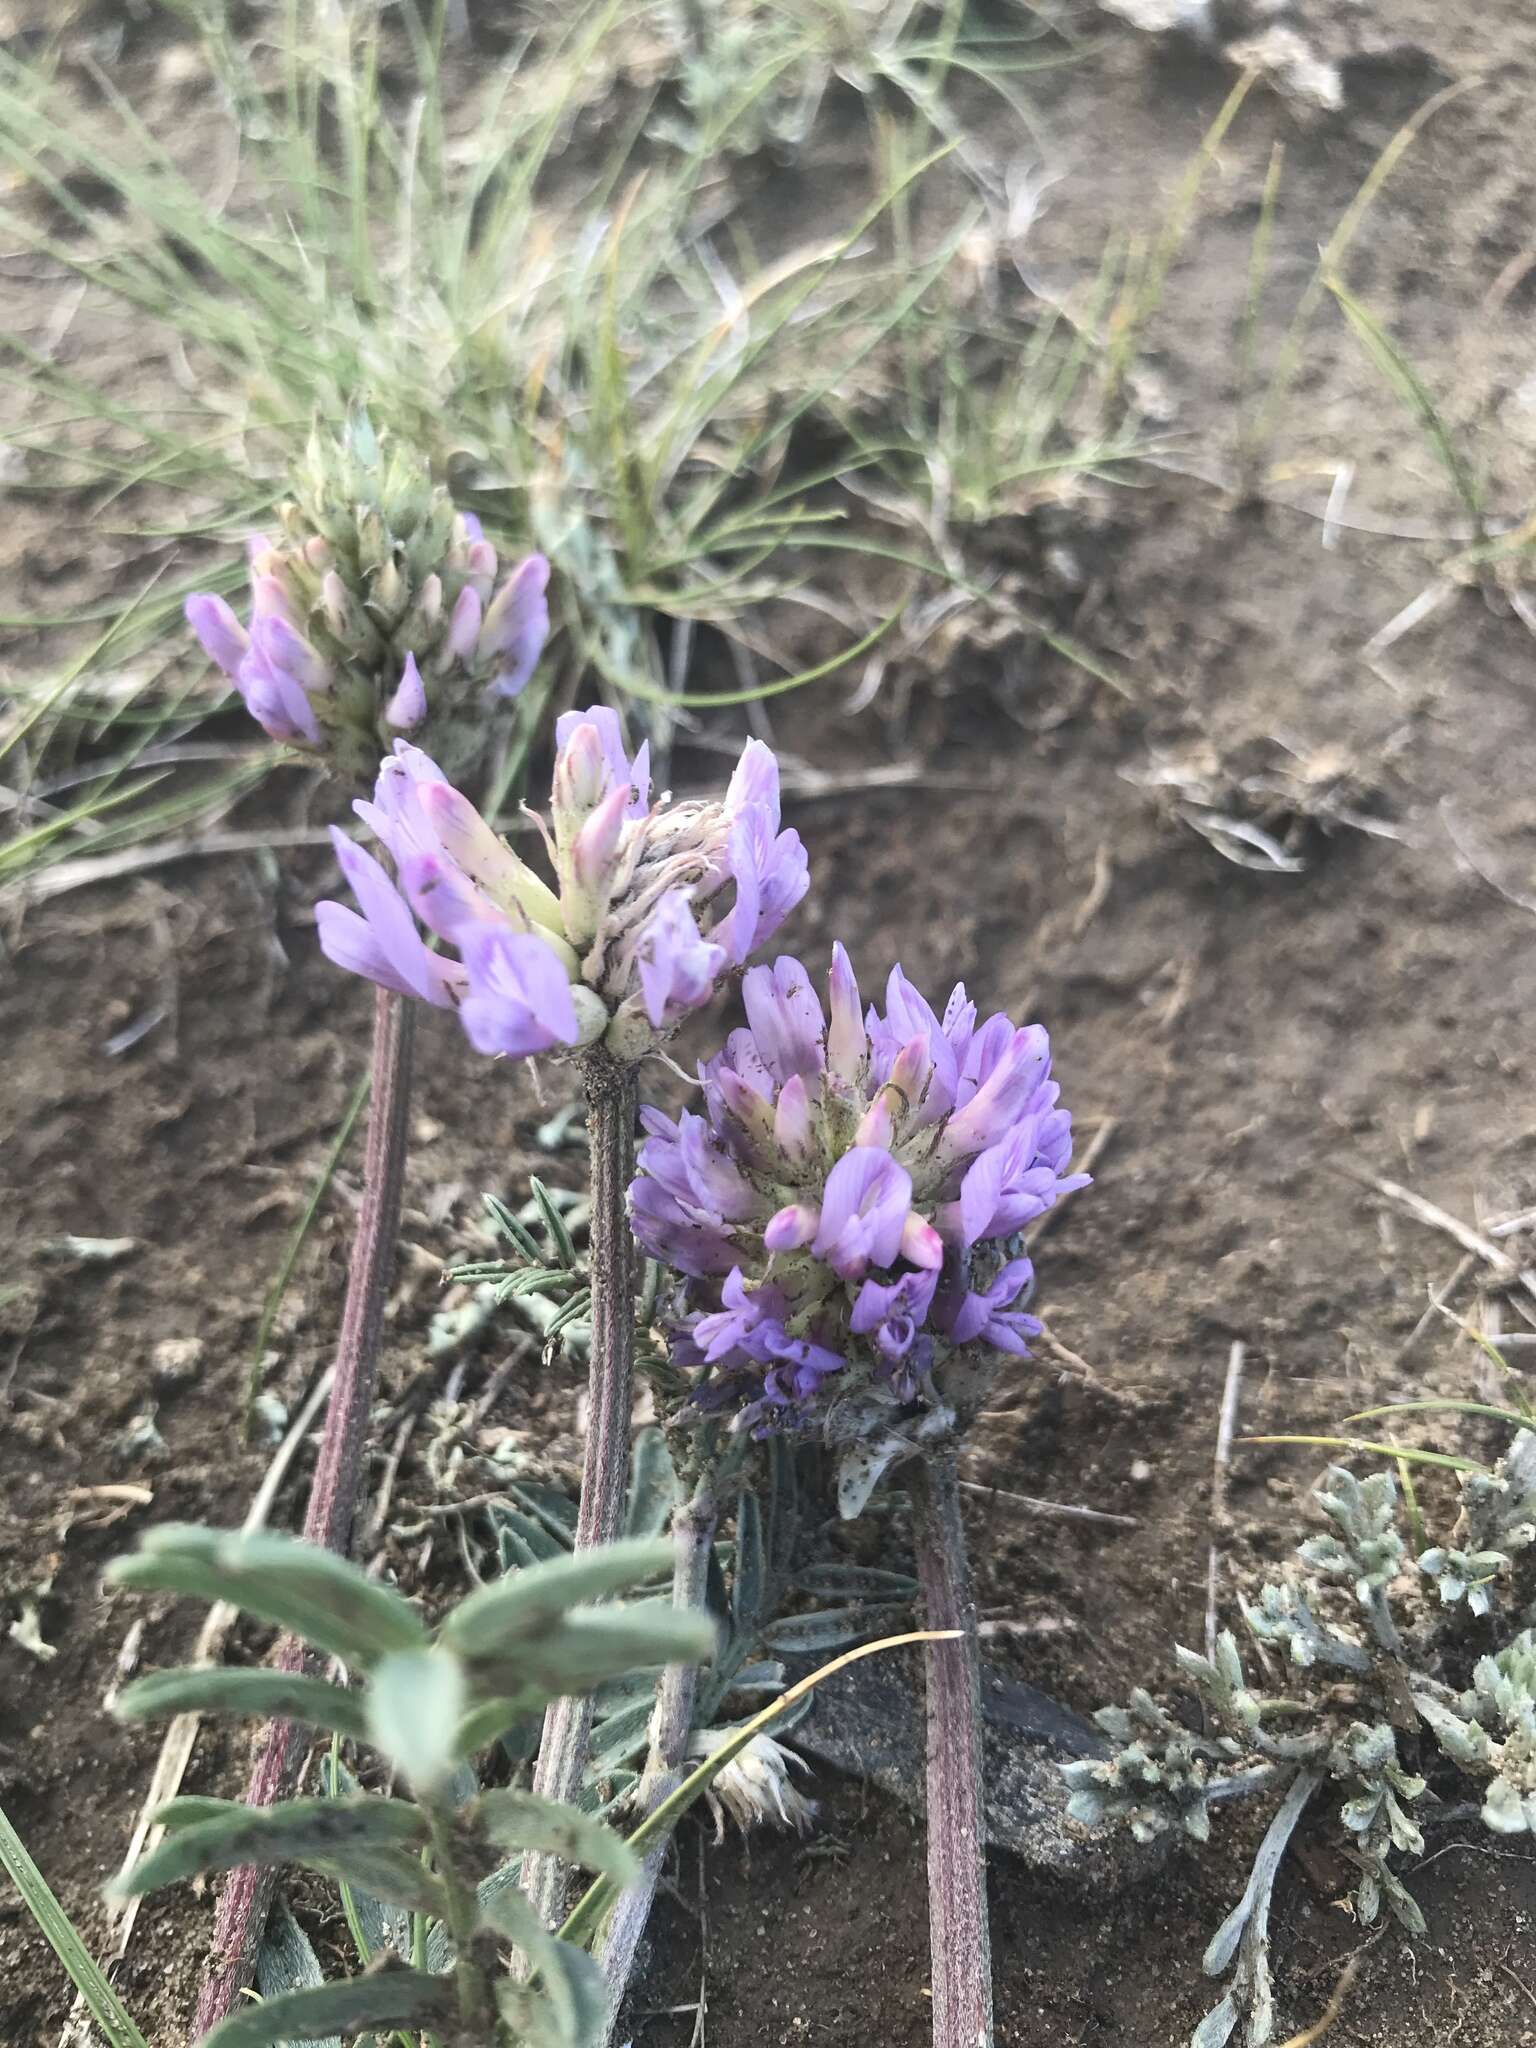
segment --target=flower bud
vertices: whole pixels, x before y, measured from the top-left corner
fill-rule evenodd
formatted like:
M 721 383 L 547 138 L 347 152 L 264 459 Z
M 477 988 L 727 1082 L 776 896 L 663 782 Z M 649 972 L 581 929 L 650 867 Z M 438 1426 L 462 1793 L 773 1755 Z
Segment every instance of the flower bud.
M 473 584 L 466 583 L 459 595 L 450 618 L 445 644 L 446 653 L 458 662 L 467 663 L 472 659 L 478 641 L 483 614 L 482 599 Z
M 427 695 L 414 655 L 408 654 L 400 683 L 386 710 L 385 716 L 389 726 L 408 733 L 424 723 L 428 709 Z
M 578 724 L 562 744 L 555 765 L 551 797 L 551 816 L 557 846 L 563 851 L 573 844 L 582 826 L 604 798 L 610 786 L 611 774 L 597 726 L 589 721 Z

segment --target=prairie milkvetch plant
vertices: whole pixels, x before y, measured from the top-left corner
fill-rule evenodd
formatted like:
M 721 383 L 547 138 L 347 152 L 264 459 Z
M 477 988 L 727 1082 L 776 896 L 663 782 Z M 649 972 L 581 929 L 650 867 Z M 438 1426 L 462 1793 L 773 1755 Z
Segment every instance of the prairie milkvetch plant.
M 647 746 L 629 758 L 614 711 L 599 707 L 560 718 L 547 841 L 554 886 L 540 878 L 486 822 L 427 755 L 402 739 L 380 769 L 373 802 L 355 807 L 394 860 L 394 882 L 373 856 L 337 832 L 336 852 L 363 912 L 325 901 L 317 911 L 322 948 L 335 963 L 400 993 L 456 1012 L 477 1050 L 506 1057 L 598 1047 L 622 1065 L 640 1059 L 782 923 L 808 887 L 807 863 L 797 832 L 780 829 L 777 763 L 763 743 L 749 740 L 724 795 L 717 801 L 651 804 Z M 430 950 L 417 919 L 459 959 Z
M 741 988 L 748 1021 L 701 1070 L 705 1111 L 672 1118 L 648 1108 L 631 1206 L 639 1242 L 679 1276 L 668 1321 L 672 1361 L 696 1376 L 695 1402 L 749 1432 L 815 1431 L 841 1450 L 840 1505 L 856 1514 L 882 1471 L 917 1445 L 947 1435 L 977 1404 L 1000 1353 L 1022 1355 L 1040 1326 L 1027 1312 L 1035 1275 L 1018 1233 L 1087 1177 L 1070 1173 L 1071 1123 L 1051 1074 L 1047 1033 L 997 1014 L 981 1023 L 961 984 L 939 1016 L 897 967 L 888 980 L 885 1012 L 863 1010 L 852 967 L 842 946 L 834 947 L 824 1010 L 803 964 L 787 957 L 748 972 Z
M 225 673 L 268 736 L 315 754 L 351 783 L 363 785 L 394 736 L 411 733 L 429 742 L 459 772 L 484 752 L 486 708 L 519 695 L 531 677 L 548 632 L 548 562 L 532 553 L 505 573 L 475 516 L 456 511 L 446 491 L 432 484 L 420 460 L 379 438 L 365 414 L 356 413 L 336 438 L 314 432 L 290 497 L 279 505 L 280 535 L 252 537 L 248 545 L 250 585 L 247 622 L 215 592 L 196 593 L 186 601 L 186 616 L 209 658 Z
M 357 807 L 395 863 L 394 880 L 369 852 L 337 833 L 336 851 L 362 910 L 322 902 L 317 913 L 322 947 L 333 961 L 398 995 L 456 1011 L 471 1042 L 486 1054 L 513 1057 L 561 1050 L 578 1056 L 588 1103 L 591 1160 L 589 1401 L 577 1548 L 609 1542 L 618 1532 L 628 1465 L 634 1348 L 634 1252 L 624 1201 L 633 1161 L 636 1065 L 779 927 L 807 890 L 807 863 L 797 832 L 780 829 L 778 765 L 765 745 L 749 741 L 721 799 L 652 803 L 647 747 L 629 757 L 615 712 L 598 707 L 559 719 L 549 821 L 544 831 L 552 878 L 544 881 L 499 837 L 428 756 L 402 740 L 381 767 L 374 800 Z M 541 1795 L 569 1799 L 579 1786 L 592 1717 L 589 1700 L 569 1698 L 550 1709 L 535 1784 Z M 559 1872 L 546 1859 L 528 1880 L 541 1912 L 552 1920 L 559 1902 Z M 437 953 L 426 943 L 423 926 L 453 952 Z
M 920 1586 L 929 1627 L 947 1634 L 927 1649 L 929 1872 L 935 2048 L 985 2048 L 992 2039 L 992 1994 L 981 1808 L 980 1682 L 955 1460 L 955 1444 L 1006 1355 L 1022 1356 L 1040 1325 L 1027 1313 L 1034 1277 L 1021 1230 L 1087 1179 L 1070 1171 L 1071 1124 L 1051 1075 L 1047 1033 L 996 1014 L 983 1022 L 960 985 L 939 1015 L 897 967 L 888 980 L 885 1010 L 864 1010 L 849 957 L 835 946 L 824 1008 L 802 963 L 788 956 L 749 971 L 741 986 L 747 1021 L 701 1069 L 704 1111 L 671 1118 L 649 1108 L 630 1206 L 638 1242 L 677 1277 L 659 1318 L 694 1414 L 731 1442 L 814 1433 L 837 1451 L 839 1510 L 856 1516 L 887 1469 L 908 1461 Z M 691 1597 L 681 1545 L 673 1582 L 680 1606 Z
M 1385 1908 L 1411 1936 L 1425 1934 L 1424 1916 L 1393 1859 L 1421 1855 L 1435 1787 L 1477 1790 L 1483 1824 L 1496 1833 L 1536 1832 L 1536 1654 L 1532 1511 L 1536 1504 L 1536 1433 L 1522 1427 L 1493 1467 L 1460 1472 L 1460 1513 L 1447 1541 L 1410 1554 L 1395 1477 L 1383 1470 L 1362 1479 L 1343 1466 L 1330 1467 L 1313 1495 L 1330 1526 L 1297 1546 L 1298 1569 L 1241 1599 L 1242 1619 L 1259 1655 L 1247 1662 L 1233 1630 L 1221 1630 L 1207 1655 L 1176 1647 L 1178 1671 L 1199 1702 L 1197 1714 L 1136 1689 L 1126 1708 L 1106 1707 L 1095 1717 L 1114 1747 L 1109 1757 L 1065 1765 L 1071 1817 L 1089 1826 L 1119 1824 L 1143 1842 L 1174 1831 L 1200 1844 L 1210 1837 L 1213 1808 L 1236 1797 L 1283 1792 L 1257 1852 L 1249 1885 L 1205 1952 L 1206 1974 L 1231 1980 L 1191 2038 L 1191 2048 L 1220 2048 L 1241 2027 L 1246 2048 L 1264 2048 L 1276 2031 L 1268 1927 L 1275 1879 L 1292 1835 L 1308 1809 L 1323 1812 L 1356 1876 L 1351 1907 L 1362 1926 L 1374 1926 Z
M 409 1602 L 350 1563 L 294 1539 L 167 1525 L 112 1569 L 118 1585 L 228 1602 L 249 1615 L 286 1628 L 363 1679 L 355 1690 L 300 1671 L 192 1668 L 155 1673 L 124 1689 L 116 1712 L 131 1721 L 186 1712 L 281 1717 L 371 1748 L 406 1781 L 410 1794 L 290 1799 L 262 1807 L 209 1798 L 176 1798 L 156 1815 L 165 1839 L 118 1881 L 128 1896 L 236 1865 L 299 1863 L 415 1918 L 412 1965 L 386 1950 L 363 1975 L 281 1993 L 237 2010 L 205 2038 L 211 2048 L 270 2048 L 273 2043 L 402 2028 L 473 2048 L 594 2048 L 607 2026 L 602 1973 L 583 1949 L 550 1934 L 516 1882 L 519 1856 L 531 1848 L 554 1848 L 622 1887 L 638 1873 L 638 1858 L 597 1818 L 515 1787 L 480 1788 L 472 1763 L 534 1706 L 609 1682 L 662 1655 L 697 1661 L 710 1655 L 715 1631 L 703 1616 L 677 1612 L 668 1601 L 592 1604 L 652 1579 L 669 1553 L 664 1543 L 631 1542 L 521 1570 L 469 1594 L 430 1632 Z

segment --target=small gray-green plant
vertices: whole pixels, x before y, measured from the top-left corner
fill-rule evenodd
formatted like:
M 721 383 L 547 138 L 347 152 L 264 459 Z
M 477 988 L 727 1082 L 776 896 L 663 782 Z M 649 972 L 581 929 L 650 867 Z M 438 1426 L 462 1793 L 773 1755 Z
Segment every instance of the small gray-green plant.
M 1494 1466 L 1460 1473 L 1460 1513 L 1447 1539 L 1412 1558 L 1401 1522 L 1398 1482 L 1385 1470 L 1361 1479 L 1342 1465 L 1330 1467 L 1313 1495 L 1332 1527 L 1297 1547 L 1301 1571 L 1265 1584 L 1240 1607 L 1255 1653 L 1246 1663 L 1233 1630 L 1220 1631 L 1208 1656 L 1178 1646 L 1174 1660 L 1196 1694 L 1198 1713 L 1179 1712 L 1137 1689 L 1126 1708 L 1105 1708 L 1095 1718 L 1116 1747 L 1110 1758 L 1067 1764 L 1070 1817 L 1087 1825 L 1122 1824 L 1142 1843 L 1178 1830 L 1199 1844 L 1209 1839 L 1212 1806 L 1238 1796 L 1284 1788 L 1243 1895 L 1206 1950 L 1204 1970 L 1231 1981 L 1192 2037 L 1191 2048 L 1222 2048 L 1242 2022 L 1247 2048 L 1264 2048 L 1274 2030 L 1267 1923 L 1275 1878 L 1293 1831 L 1315 1798 L 1326 1805 L 1344 1853 L 1358 1870 L 1352 1904 L 1361 1924 L 1374 1925 L 1384 1906 L 1412 1936 L 1425 1933 L 1424 1915 L 1390 1859 L 1423 1851 L 1422 1815 L 1436 1806 L 1430 1780 L 1460 1774 L 1478 1782 L 1483 1823 L 1497 1832 L 1536 1830 L 1536 1440 L 1523 1427 Z
M 556 1853 L 623 1886 L 638 1872 L 637 1858 L 599 1818 L 510 1785 L 481 1789 L 472 1760 L 552 1698 L 589 1691 L 660 1657 L 694 1662 L 709 1655 L 715 1632 L 706 1618 L 658 1600 L 611 1602 L 666 1565 L 668 1545 L 634 1541 L 530 1566 L 467 1596 L 431 1631 L 404 1597 L 334 1555 L 285 1537 L 170 1526 L 152 1532 L 110 1575 L 119 1586 L 226 1601 L 363 1677 L 356 1691 L 305 1669 L 185 1669 L 155 1673 L 124 1690 L 116 1711 L 130 1721 L 189 1711 L 296 1721 L 373 1749 L 412 1792 L 290 1799 L 261 1809 L 222 1799 L 176 1798 L 157 1815 L 165 1839 L 118 1881 L 119 1892 L 135 1895 L 196 1875 L 252 1864 L 299 1863 L 413 1919 L 412 1967 L 382 1949 L 364 1975 L 284 1993 L 237 2009 L 207 2039 L 220 2048 L 250 2048 L 375 2028 L 425 2030 L 446 2048 L 582 2048 L 601 2037 L 608 2013 L 601 1971 L 583 1949 L 550 1934 L 516 1882 L 524 1851 Z

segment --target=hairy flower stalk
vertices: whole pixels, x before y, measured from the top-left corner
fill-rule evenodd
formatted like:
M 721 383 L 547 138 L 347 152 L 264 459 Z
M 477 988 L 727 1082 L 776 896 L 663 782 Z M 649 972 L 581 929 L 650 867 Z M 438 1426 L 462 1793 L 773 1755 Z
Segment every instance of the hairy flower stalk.
M 651 1721 L 646 1768 L 635 1798 L 641 1819 L 653 1813 L 682 1783 L 692 1733 L 698 1673 L 693 1664 L 673 1663 L 664 1668 Z M 719 1517 L 715 1458 L 706 1452 L 692 1490 L 677 1501 L 672 1520 L 673 1562 L 673 1604 L 678 1611 L 705 1613 L 709 1567 Z M 640 1877 L 615 1903 L 600 1958 L 608 1996 L 609 2037 L 617 2022 L 652 1906 L 669 1843 L 663 1838 L 647 1854 Z
M 365 785 L 381 752 L 399 734 L 411 734 L 432 746 L 457 772 L 483 754 L 485 707 L 520 694 L 533 672 L 548 632 L 548 562 L 533 553 L 502 576 L 497 554 L 473 515 L 460 513 L 407 452 L 384 447 L 360 413 L 336 440 L 314 435 L 291 497 L 279 509 L 281 533 L 249 541 L 250 593 L 246 624 L 220 596 L 202 592 L 186 600 L 186 615 L 209 658 L 223 670 L 268 736 L 320 757 L 353 786 Z
M 220 595 L 199 593 L 186 600 L 186 616 L 203 646 L 269 736 L 319 757 L 346 781 L 367 786 L 382 748 L 407 731 L 426 737 L 457 765 L 482 751 L 486 703 L 517 697 L 529 679 L 548 633 L 547 561 L 532 554 L 499 580 L 499 559 L 472 515 L 461 514 L 405 452 L 384 448 L 360 413 L 336 441 L 314 434 L 276 537 L 254 536 L 248 545 L 250 590 L 246 624 Z M 396 991 L 380 994 L 375 1029 L 372 1141 L 335 1375 L 304 1533 L 344 1552 L 356 1500 L 376 1377 L 378 1329 L 397 1227 L 413 1022 Z M 205 2024 L 227 2012 L 248 1976 L 270 1897 L 270 1881 L 247 1869 L 234 1872 L 221 1899 L 215 1966 L 199 2007 Z M 250 1784 L 251 1803 L 270 1804 L 296 1775 L 299 1761 L 286 1726 L 270 1728 Z
M 633 1166 L 636 1089 L 634 1067 L 596 1048 L 583 1058 L 582 1070 L 587 1099 L 591 1182 L 589 1249 L 592 1304 L 589 1355 L 587 1423 L 582 1482 L 573 1547 L 577 1552 L 614 1541 L 620 1532 L 628 1471 L 633 1385 L 634 1319 L 634 1255 L 625 1208 L 626 1189 Z M 570 1804 L 580 1791 L 596 1708 L 590 1693 L 556 1699 L 546 1708 L 533 1788 L 541 1796 Z M 523 1886 L 543 1923 L 552 1928 L 563 1918 L 564 1866 L 553 1854 L 530 1854 L 524 1861 Z
M 986 1881 L 979 1667 L 954 1451 L 948 1443 L 915 1463 L 912 1480 L 915 1544 L 927 1629 L 961 1631 L 960 1639 L 926 1644 L 927 1777 L 926 1792 L 933 2038 L 937 2048 L 980 2048 L 993 2040 L 993 2003 Z
M 548 1052 L 576 1057 L 587 1093 L 594 1186 L 590 1234 L 592 1297 L 588 1426 L 576 1547 L 609 1541 L 618 1527 L 627 1470 L 633 1346 L 633 1258 L 624 1195 L 632 1170 L 636 1066 L 779 926 L 806 890 L 806 859 L 797 833 L 780 830 L 777 763 L 761 742 L 748 742 L 722 800 L 652 803 L 646 747 L 630 759 L 614 712 L 596 708 L 559 719 L 549 822 L 544 832 L 552 877 L 543 879 L 486 822 L 425 753 L 401 740 L 381 766 L 374 801 L 355 807 L 394 860 L 395 878 L 364 848 L 337 833 L 336 852 L 362 910 L 325 902 L 316 910 L 322 948 L 334 962 L 397 992 L 455 1012 L 476 1050 L 512 1058 Z M 591 1704 L 574 1701 L 553 1705 L 547 1718 L 536 1785 L 552 1797 L 568 1797 L 579 1781 L 591 1725 Z M 525 1875 L 536 1904 L 551 1919 L 558 1905 L 557 1866 L 540 1856 Z M 421 927 L 444 943 L 434 952 Z
M 393 1264 L 402 1201 L 415 1018 L 401 998 L 379 988 L 375 1002 L 370 1113 L 361 1205 L 354 1242 L 324 1431 L 304 1521 L 304 1537 L 344 1556 L 349 1545 L 377 1379 L 379 1338 Z M 273 1895 L 275 1872 L 245 1865 L 232 1871 L 222 1891 L 214 1933 L 212 1964 L 200 1990 L 196 2019 L 199 2037 L 230 2012 L 251 1977 Z M 246 1790 L 247 1804 L 265 1808 L 291 1792 L 298 1780 L 307 1748 L 291 1723 L 269 1722 Z M 279 1668 L 297 1672 L 303 1665 L 303 1649 L 290 1636 L 279 1649 Z

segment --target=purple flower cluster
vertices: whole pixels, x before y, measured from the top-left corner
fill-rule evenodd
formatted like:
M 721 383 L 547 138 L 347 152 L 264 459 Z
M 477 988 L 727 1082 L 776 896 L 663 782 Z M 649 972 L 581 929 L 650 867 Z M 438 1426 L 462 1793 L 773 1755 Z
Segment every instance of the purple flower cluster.
M 1034 1275 L 1016 1234 L 1088 1177 L 1070 1174 L 1071 1124 L 1052 1079 L 1047 1033 L 995 1015 L 982 1023 L 959 985 L 940 1018 L 897 967 L 888 980 L 885 1014 L 863 1008 L 846 952 L 834 946 L 825 1011 L 803 966 L 789 957 L 750 970 L 741 986 L 748 1021 L 701 1070 L 705 1114 L 641 1112 L 647 1133 L 630 1199 L 638 1241 L 683 1277 L 671 1333 L 674 1362 L 703 1372 L 697 1398 L 757 1432 L 822 1426 L 833 1436 L 863 1434 L 870 1409 L 943 1401 L 933 1376 L 959 1347 L 978 1344 L 1021 1355 L 1040 1325 L 1025 1312 Z
M 807 889 L 806 858 L 797 833 L 780 829 L 777 764 L 766 746 L 749 740 L 721 802 L 652 805 L 646 747 L 629 759 L 615 712 L 601 707 L 559 719 L 548 847 L 555 872 L 553 888 L 520 859 L 426 754 L 401 739 L 380 769 L 374 800 L 354 806 L 394 860 L 394 880 L 368 851 L 336 832 L 336 852 L 362 912 L 328 901 L 316 908 L 321 945 L 333 962 L 397 992 L 457 1011 L 471 1041 L 480 1052 L 513 1056 L 602 1043 L 619 1058 L 637 1059 L 688 1012 L 707 1001 L 721 977 L 775 931 Z M 420 926 L 454 949 L 457 959 L 432 950 Z
M 540 553 L 527 556 L 497 584 L 498 556 L 473 515 L 455 514 L 448 544 L 431 570 L 412 588 L 389 554 L 367 573 L 344 564 L 324 536 L 313 532 L 295 545 L 256 535 L 249 540 L 250 625 L 243 625 L 225 598 L 204 592 L 187 598 L 184 614 L 206 653 L 233 683 L 249 711 L 271 738 L 324 753 L 374 758 L 395 733 L 413 733 L 426 724 L 440 692 L 453 702 L 470 686 L 483 697 L 515 698 L 527 684 L 548 634 L 548 562 Z

